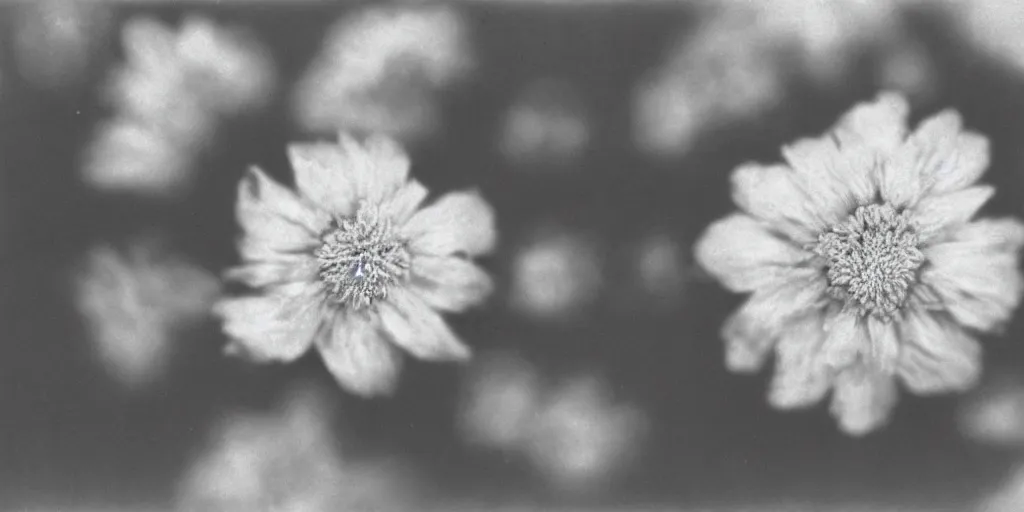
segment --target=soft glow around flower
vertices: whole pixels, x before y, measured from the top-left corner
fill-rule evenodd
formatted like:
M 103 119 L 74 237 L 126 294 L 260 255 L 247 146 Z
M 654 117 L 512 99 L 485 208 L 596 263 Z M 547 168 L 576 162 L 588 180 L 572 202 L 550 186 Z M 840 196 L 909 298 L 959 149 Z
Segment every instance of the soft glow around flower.
M 210 273 L 196 266 L 180 256 L 166 253 L 165 248 L 154 239 L 135 240 L 126 250 L 104 245 L 93 247 L 84 257 L 74 281 L 74 296 L 76 305 L 85 323 L 95 356 L 110 376 L 128 389 L 141 389 L 162 379 L 173 360 L 177 333 L 205 318 L 218 290 L 218 283 Z
M 438 94 L 464 77 L 472 66 L 467 29 L 461 16 L 450 6 L 375 6 L 363 9 L 341 20 L 329 29 L 322 50 L 296 88 L 292 101 L 294 118 L 301 127 L 311 132 L 332 132 L 343 130 L 359 133 L 384 133 L 405 141 L 421 138 L 437 127 L 439 120 Z
M 481 357 L 469 367 L 469 373 L 463 387 L 462 406 L 459 416 L 460 427 L 467 441 L 472 444 L 498 450 L 514 450 L 527 439 L 537 409 L 544 395 L 540 376 L 530 363 L 512 354 L 496 353 Z
M 536 232 L 517 252 L 512 263 L 509 297 L 510 306 L 520 314 L 543 320 L 554 320 L 578 314 L 595 301 L 604 281 L 601 258 L 594 244 L 584 236 L 558 228 Z

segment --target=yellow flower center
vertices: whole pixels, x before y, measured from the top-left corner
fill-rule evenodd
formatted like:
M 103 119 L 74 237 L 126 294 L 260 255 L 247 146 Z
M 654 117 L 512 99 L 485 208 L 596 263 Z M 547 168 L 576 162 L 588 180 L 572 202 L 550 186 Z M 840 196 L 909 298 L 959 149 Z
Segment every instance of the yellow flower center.
M 379 218 L 376 212 L 364 206 L 359 208 L 354 218 L 336 220 L 335 227 L 325 233 L 322 239 L 323 243 L 314 253 L 319 263 L 319 276 L 330 298 L 336 302 L 354 309 L 361 309 L 387 297 L 389 287 L 408 274 L 410 256 L 404 241 L 397 237 L 389 220 Z
M 919 238 L 905 213 L 899 213 L 890 204 L 872 204 L 859 207 L 845 220 L 820 234 L 814 252 L 827 260 L 829 292 L 833 297 L 845 301 L 847 307 L 855 308 L 863 315 L 871 314 L 882 319 L 889 319 L 905 304 L 911 285 L 917 281 L 916 273 L 925 257 L 918 247 Z

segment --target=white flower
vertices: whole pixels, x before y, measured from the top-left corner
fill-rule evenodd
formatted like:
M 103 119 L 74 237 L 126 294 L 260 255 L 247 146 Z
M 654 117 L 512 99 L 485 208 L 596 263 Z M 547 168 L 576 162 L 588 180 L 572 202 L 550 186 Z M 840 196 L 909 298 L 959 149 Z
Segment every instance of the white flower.
M 206 317 L 218 291 L 218 284 L 214 276 L 177 255 L 168 254 L 165 247 L 152 238 L 135 240 L 125 251 L 106 245 L 95 246 L 85 254 L 75 277 L 73 297 L 84 322 L 96 357 L 110 376 L 126 387 L 139 389 L 158 381 L 166 374 L 174 348 L 174 334 Z
M 421 137 L 435 127 L 439 115 L 435 97 L 439 91 L 461 79 L 472 66 L 467 31 L 464 21 L 454 9 L 445 6 L 379 7 L 365 9 L 341 20 L 329 29 L 322 52 L 314 61 L 294 91 L 293 106 L 295 120 L 305 129 L 318 132 L 342 130 L 364 133 L 385 133 L 406 141 Z
M 1024 241 L 1024 225 L 1013 219 L 971 220 L 995 190 L 991 186 L 975 184 L 989 164 L 988 139 L 963 130 L 959 114 L 947 110 L 924 121 L 913 133 L 907 133 L 908 104 L 898 95 L 882 94 L 875 101 L 856 106 L 824 137 L 803 139 L 782 148 L 785 164 L 739 166 L 732 175 L 733 198 L 742 211 L 718 220 L 709 227 L 695 248 L 697 261 L 731 291 L 752 293 L 743 306 L 727 320 L 723 329 L 728 367 L 734 371 L 757 371 L 774 347 L 777 364 L 768 399 L 778 409 L 813 405 L 833 388 L 832 410 L 844 431 L 860 435 L 883 425 L 897 399 L 896 378 L 915 394 L 929 394 L 964 390 L 976 384 L 981 364 L 981 348 L 973 333 L 996 331 L 1010 316 L 1020 299 L 1022 280 L 1017 268 L 1019 248 Z
M 344 134 L 337 144 L 297 144 L 289 147 L 298 195 L 276 183 L 255 167 L 241 180 L 236 213 L 244 233 L 238 244 L 244 264 L 232 270 L 229 277 L 256 289 L 255 295 L 225 299 L 215 308 L 224 321 L 224 330 L 235 342 L 230 346 L 261 360 L 292 361 L 314 346 L 340 384 L 354 393 L 369 395 L 390 392 L 396 382 L 401 360 L 394 345 L 423 360 L 460 360 L 469 357 L 469 350 L 450 329 L 439 313 L 462 311 L 483 301 L 493 288 L 491 278 L 470 259 L 491 251 L 496 241 L 493 210 L 477 192 L 450 192 L 428 206 L 420 208 L 428 190 L 409 175 L 410 161 L 401 147 L 388 138 L 373 136 L 361 144 Z
M 477 360 L 470 368 L 461 398 L 462 406 L 459 416 L 460 427 L 468 442 L 477 445 L 499 450 L 514 449 L 522 444 L 527 437 L 543 394 L 540 377 L 534 367 L 519 357 L 510 354 L 498 353 Z
M 521 314 L 539 319 L 550 320 L 578 314 L 595 301 L 599 291 L 603 285 L 602 262 L 594 243 L 585 236 L 557 227 L 540 230 L 533 234 L 513 257 L 509 295 L 509 304 L 512 309 Z
M 170 137 L 160 132 L 158 128 L 126 118 L 118 118 L 100 123 L 94 139 L 86 151 L 80 173 L 83 181 L 95 189 L 110 192 L 123 192 L 146 191 L 171 194 L 186 190 L 190 183 L 192 163 L 190 153 Z
M 179 484 L 177 499 L 180 510 L 207 510 L 221 512 L 273 511 L 278 512 L 329 512 L 343 510 L 402 510 L 409 496 L 401 469 L 381 462 L 349 460 L 343 456 L 333 432 L 330 403 L 318 388 L 298 387 L 290 392 L 275 409 L 266 413 L 235 413 L 225 416 L 213 431 L 207 446 L 194 462 Z

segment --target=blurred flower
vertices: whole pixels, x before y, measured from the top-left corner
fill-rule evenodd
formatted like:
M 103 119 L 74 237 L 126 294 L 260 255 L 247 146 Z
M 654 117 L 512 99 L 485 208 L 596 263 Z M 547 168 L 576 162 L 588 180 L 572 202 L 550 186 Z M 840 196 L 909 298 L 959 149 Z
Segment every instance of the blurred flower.
M 128 21 L 122 32 L 127 64 L 113 72 L 106 91 L 115 108 L 116 117 L 100 126 L 95 139 L 86 152 L 82 170 L 84 181 L 98 189 L 175 196 L 187 190 L 194 177 L 196 156 L 210 141 L 220 118 L 264 106 L 269 100 L 275 81 L 274 71 L 266 50 L 241 32 L 219 27 L 204 19 L 192 17 L 185 19 L 178 32 L 153 20 L 139 18 Z
M 289 147 L 298 195 L 271 180 L 255 167 L 241 180 L 236 212 L 244 233 L 238 245 L 244 264 L 230 271 L 229 278 L 257 289 L 255 295 L 223 299 L 215 309 L 224 320 L 224 330 L 234 341 L 229 347 L 263 361 L 292 361 L 315 345 L 328 368 L 344 388 L 361 395 L 385 394 L 395 387 L 401 360 L 392 343 L 418 358 L 428 360 L 463 360 L 471 353 L 447 325 L 440 312 L 460 312 L 482 302 L 492 291 L 492 280 L 471 258 L 490 252 L 496 243 L 493 209 L 477 192 L 452 192 L 421 209 L 428 190 L 417 180 L 409 178 L 410 161 L 402 148 L 386 137 L 372 136 L 362 144 L 343 134 L 337 144 L 296 144 Z
M 975 510 L 978 512 L 1018 512 L 1024 509 L 1024 466 L 1020 466 L 1013 470 L 1009 478 L 996 490 L 981 500 Z
M 1020 447 L 1024 447 L 1024 380 L 1017 376 L 1005 375 L 980 388 L 969 400 L 960 412 L 960 428 L 964 435 L 976 441 L 989 444 Z
M 396 467 L 374 462 L 357 462 L 344 459 L 337 445 L 329 415 L 328 400 L 314 388 L 299 388 L 291 393 L 275 410 L 265 414 L 235 414 L 225 417 L 213 432 L 204 453 L 196 459 L 180 483 L 177 500 L 180 509 L 189 511 L 232 512 L 270 511 L 279 512 L 330 512 L 342 510 L 406 510 L 409 491 Z
M 360 133 L 385 133 L 408 142 L 421 137 L 435 127 L 439 115 L 435 97 L 439 91 L 461 80 L 472 66 L 467 31 L 463 20 L 451 6 L 367 7 L 354 15 L 341 20 L 329 29 L 322 52 L 296 87 L 293 99 L 294 117 L 304 129 L 317 132 L 333 132 L 340 129 Z
M 167 252 L 166 247 L 153 238 L 136 239 L 124 250 L 107 245 L 94 246 L 84 256 L 74 280 L 74 301 L 85 323 L 95 355 L 109 375 L 128 388 L 142 388 L 159 380 L 165 375 L 174 346 L 174 334 L 184 327 L 195 324 L 206 317 L 218 291 L 218 282 L 211 274 L 176 254 Z
M 498 353 L 481 358 L 472 365 L 464 385 L 459 416 L 460 427 L 470 443 L 521 457 L 559 489 L 572 492 L 591 490 L 626 466 L 647 426 L 647 419 L 641 411 L 629 405 L 613 402 L 601 380 L 590 374 L 580 374 L 553 384 L 543 381 L 536 368 L 516 355 Z
M 674 44 L 665 63 L 644 77 L 634 94 L 634 140 L 641 150 L 659 156 L 676 156 L 688 152 L 704 132 L 716 130 L 740 119 L 756 116 L 769 110 L 781 101 L 785 84 L 777 45 L 765 41 L 765 35 L 750 27 L 751 20 L 743 12 L 727 10 L 725 15 L 714 17 Z
M 689 151 L 703 134 L 720 130 L 734 123 L 764 115 L 782 102 L 788 85 L 796 78 L 807 77 L 823 85 L 832 86 L 850 73 L 859 58 L 893 46 L 903 32 L 902 5 L 886 0 L 781 0 L 769 2 L 706 2 L 701 4 L 703 18 L 698 26 L 673 45 L 664 64 L 644 78 L 634 93 L 634 140 L 640 149 L 655 156 L 678 156 Z
M 968 2 L 937 2 L 936 6 L 944 8 L 953 22 L 957 24 L 968 42 L 983 52 L 1020 73 L 1024 73 L 1024 34 L 1021 30 L 1021 20 L 1024 15 L 1024 5 L 1014 0 L 975 0 Z
M 779 409 L 813 405 L 833 387 L 832 411 L 844 431 L 858 436 L 882 426 L 896 401 L 896 376 L 912 393 L 927 394 L 964 390 L 974 386 L 981 371 L 981 347 L 972 332 L 996 332 L 1018 304 L 1023 284 L 1017 267 L 1024 226 L 1015 219 L 970 220 L 994 192 L 994 187 L 975 184 L 989 165 L 988 140 L 981 135 L 963 130 L 960 115 L 948 110 L 927 119 L 911 134 L 906 131 L 907 102 L 895 94 L 881 94 L 873 102 L 857 105 L 825 136 L 800 140 L 782 149 L 787 164 L 741 166 L 732 174 L 733 198 L 743 211 L 713 222 L 694 248 L 698 262 L 732 292 L 754 292 L 723 326 L 728 368 L 738 372 L 756 371 L 774 347 L 777 365 L 768 400 Z
M 585 237 L 560 228 L 553 228 L 535 232 L 513 258 L 509 299 L 510 307 L 521 314 L 541 319 L 549 320 L 577 314 L 594 301 L 603 284 L 602 261 L 593 243 Z
M 464 406 L 459 416 L 461 429 L 469 442 L 476 445 L 502 450 L 520 446 L 526 439 L 535 416 L 542 391 L 540 378 L 533 366 L 520 358 L 511 354 L 497 353 L 481 358 L 469 367 L 469 371 L 461 400 Z
M 533 464 L 558 487 L 573 491 L 591 489 L 611 476 L 615 470 L 623 468 L 633 452 L 641 435 L 646 429 L 647 420 L 641 411 L 630 406 L 612 402 L 600 381 L 591 376 L 582 376 L 570 380 L 552 392 L 537 416 L 526 450 Z
M 588 117 L 579 97 L 579 93 L 566 83 L 549 79 L 535 82 L 527 86 L 514 101 L 505 115 L 499 140 L 500 152 L 508 159 L 526 168 L 546 164 L 562 165 L 572 163 L 584 153 L 591 137 Z
M 101 2 L 84 2 L 72 0 L 41 0 L 21 3 L 14 7 L 17 11 L 16 21 L 12 23 L 14 56 L 19 72 L 27 81 L 35 86 L 51 90 L 72 89 L 83 84 L 91 67 L 95 65 L 98 52 L 106 40 L 112 21 L 112 11 L 109 5 Z

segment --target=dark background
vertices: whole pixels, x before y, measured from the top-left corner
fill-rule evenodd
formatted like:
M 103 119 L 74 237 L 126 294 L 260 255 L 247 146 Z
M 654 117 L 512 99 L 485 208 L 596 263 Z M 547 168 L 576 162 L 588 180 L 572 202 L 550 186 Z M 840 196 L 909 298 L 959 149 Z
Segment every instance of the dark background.
M 290 181 L 284 145 L 306 137 L 288 122 L 286 96 L 279 93 L 272 109 L 225 125 L 218 143 L 202 156 L 199 183 L 182 201 L 155 201 L 91 191 L 77 179 L 77 162 L 97 123 L 111 114 L 95 85 L 122 57 L 116 26 L 132 14 L 146 13 L 172 23 L 189 11 L 250 27 L 271 49 L 286 87 L 318 51 L 323 31 L 352 3 L 284 6 L 237 2 L 219 6 L 119 5 L 114 28 L 84 87 L 58 93 L 33 88 L 6 64 L 0 104 L 0 252 L 0 505 L 96 503 L 136 506 L 170 503 L 177 479 L 204 438 L 212 419 L 229 408 L 269 408 L 291 381 L 309 377 L 333 385 L 318 359 L 310 356 L 291 366 L 254 367 L 221 356 L 223 339 L 214 320 L 185 334 L 168 380 L 143 395 L 121 393 L 90 359 L 82 325 L 69 297 L 69 273 L 85 249 L 98 240 L 116 241 L 154 227 L 169 233 L 178 248 L 215 273 L 235 263 L 233 203 L 236 183 L 247 164 L 259 164 L 279 180 Z M 444 98 L 444 131 L 413 148 L 414 174 L 434 190 L 479 186 L 498 211 L 502 248 L 484 263 L 499 279 L 499 296 L 506 290 L 511 247 L 533 228 L 553 220 L 598 235 L 606 247 L 628 246 L 649 229 L 665 229 L 688 249 L 706 224 L 733 209 L 728 193 L 728 173 L 746 160 L 776 161 L 780 144 L 823 130 L 855 102 L 875 96 L 875 86 L 854 69 L 838 88 L 797 82 L 773 113 L 715 132 L 684 157 L 658 160 L 634 149 L 630 132 L 632 91 L 641 75 L 659 63 L 673 38 L 695 24 L 687 8 L 641 5 L 573 7 L 467 3 L 462 9 L 471 27 L 478 68 L 469 82 Z M 804 412 L 774 412 L 764 403 L 767 371 L 756 377 L 731 375 L 723 368 L 718 326 L 740 300 L 695 272 L 680 304 L 667 311 L 624 306 L 614 300 L 624 270 L 610 264 L 603 296 L 577 320 L 551 325 L 511 315 L 498 299 L 488 308 L 449 320 L 473 347 L 512 346 L 553 371 L 578 367 L 598 368 L 609 376 L 617 397 L 638 404 L 651 416 L 653 429 L 638 467 L 597 500 L 601 503 L 713 504 L 797 501 L 911 504 L 960 511 L 998 481 L 1014 461 L 1014 454 L 976 446 L 958 434 L 954 417 L 961 397 L 922 398 L 903 394 L 889 427 L 859 440 L 839 433 L 824 404 Z M 361 448 L 406 457 L 442 496 L 480 495 L 499 501 L 525 494 L 556 502 L 526 470 L 467 450 L 453 428 L 457 369 L 411 362 L 394 399 L 364 402 L 337 391 Z M 924 40 L 938 70 L 937 95 L 914 111 L 915 120 L 950 105 L 962 112 L 967 126 L 991 137 L 994 160 L 986 179 L 999 189 L 983 214 L 1021 216 L 1020 191 L 1024 133 L 1024 80 L 965 46 L 945 18 L 917 12 L 908 27 Z M 517 173 L 496 151 L 497 123 L 517 91 L 534 79 L 555 76 L 573 84 L 592 113 L 593 142 L 572 173 Z M 985 337 L 987 369 L 1021 373 L 1020 314 L 1001 337 Z M 15 4 L 0 5 L 0 61 L 10 64 Z

